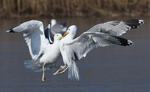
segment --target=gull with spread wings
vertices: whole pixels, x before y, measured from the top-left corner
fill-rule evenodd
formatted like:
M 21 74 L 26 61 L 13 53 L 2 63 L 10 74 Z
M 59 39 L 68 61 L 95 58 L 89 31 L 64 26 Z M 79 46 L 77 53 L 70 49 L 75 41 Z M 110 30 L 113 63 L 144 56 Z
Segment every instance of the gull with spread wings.
M 61 54 L 63 58 L 64 66 L 61 66 L 59 70 L 54 73 L 54 75 L 60 74 L 64 72 L 68 69 L 68 78 L 72 79 L 76 79 L 79 80 L 79 71 L 75 61 L 79 60 L 84 57 L 86 57 L 87 53 L 95 48 L 99 47 L 103 47 L 111 45 L 115 45 L 128 46 L 132 44 L 132 41 L 121 37 L 120 36 L 130 30 L 136 28 L 141 24 L 145 22 L 143 20 L 131 19 L 132 20 L 122 21 L 114 21 L 108 22 L 101 24 L 96 25 L 76 38 L 75 38 L 77 30 L 77 27 L 74 25 L 70 26 L 64 34 L 64 36 L 62 36 L 59 32 L 54 34 L 54 39 L 53 43 L 50 43 L 50 32 L 51 28 L 50 24 L 44 32 L 44 27 L 42 22 L 37 20 L 31 20 L 23 23 L 7 31 L 7 32 L 14 33 L 19 32 L 23 33 L 23 36 L 27 44 L 32 60 L 26 61 L 25 62 L 25 67 L 31 69 L 36 72 L 37 71 L 42 71 L 42 81 L 45 81 L 45 76 L 44 72 L 45 70 L 49 70 L 49 65 L 55 64 L 58 57 Z
M 24 62 L 25 67 L 29 69 L 30 69 L 35 72 L 39 72 L 42 71 L 42 81 L 45 81 L 45 75 L 44 71 L 47 70 L 48 70 L 51 68 L 47 65 L 50 65 L 55 64 L 56 60 L 60 55 L 59 44 L 60 44 L 59 42 L 61 39 L 62 35 L 58 33 L 57 32 L 54 36 L 54 40 L 52 45 L 51 43 L 50 45 L 48 37 L 46 37 L 46 35 L 49 36 L 50 30 L 50 24 L 48 27 L 44 32 L 44 27 L 42 22 L 37 20 L 29 20 L 31 21 L 27 21 L 7 31 L 7 32 L 14 33 L 23 33 L 23 36 L 26 42 L 29 49 L 29 50 L 32 60 L 28 60 Z
M 138 27 L 139 25 L 144 23 L 144 20 L 132 19 L 124 21 L 112 21 L 100 24 L 98 24 L 91 28 L 87 31 L 81 34 L 79 37 L 75 38 L 76 33 L 77 31 L 77 27 L 74 25 L 70 26 L 65 34 L 67 33 L 67 34 L 60 42 L 60 51 L 63 58 L 64 66 L 66 71 L 68 68 L 68 78 L 72 79 L 76 79 L 79 80 L 79 71 L 75 61 L 82 59 L 84 57 L 86 57 L 87 53 L 94 49 L 95 48 L 108 46 L 113 45 L 127 46 L 132 45 L 133 42 L 124 38 L 120 37 L 122 35 L 128 31 L 132 29 L 134 29 Z M 53 75 L 55 75 L 65 72 L 59 72 L 59 70 Z

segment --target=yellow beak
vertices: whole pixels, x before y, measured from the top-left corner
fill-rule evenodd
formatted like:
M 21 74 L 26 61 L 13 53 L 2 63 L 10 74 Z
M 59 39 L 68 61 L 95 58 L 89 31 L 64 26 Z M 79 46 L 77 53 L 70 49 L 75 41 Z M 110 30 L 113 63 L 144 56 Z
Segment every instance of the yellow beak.
M 68 35 L 69 32 L 65 32 L 63 36 L 64 38 L 67 34 Z
M 60 39 L 64 38 L 65 37 L 61 36 Z
M 65 32 L 63 36 L 60 37 L 61 39 L 65 37 L 69 32 Z

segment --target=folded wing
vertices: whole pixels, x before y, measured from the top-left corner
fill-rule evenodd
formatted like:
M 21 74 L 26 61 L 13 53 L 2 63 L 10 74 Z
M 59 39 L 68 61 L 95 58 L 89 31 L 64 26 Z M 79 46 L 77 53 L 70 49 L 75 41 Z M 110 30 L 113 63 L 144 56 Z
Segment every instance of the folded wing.
M 49 23 L 48 25 L 45 29 L 44 32 L 45 36 L 49 41 L 51 45 L 53 43 L 52 38 L 50 25 Z

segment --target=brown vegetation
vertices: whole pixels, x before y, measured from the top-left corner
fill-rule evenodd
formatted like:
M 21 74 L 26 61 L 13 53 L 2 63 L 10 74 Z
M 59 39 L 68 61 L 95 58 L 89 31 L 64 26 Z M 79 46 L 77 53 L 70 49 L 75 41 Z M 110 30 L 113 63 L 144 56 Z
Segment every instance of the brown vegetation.
M 121 16 L 144 16 L 149 15 L 150 7 L 150 0 L 0 0 L 0 17 L 7 17 L 24 16 L 22 17 L 31 16 L 35 16 L 39 17 L 43 16 L 48 17 L 63 17 L 86 16 Z

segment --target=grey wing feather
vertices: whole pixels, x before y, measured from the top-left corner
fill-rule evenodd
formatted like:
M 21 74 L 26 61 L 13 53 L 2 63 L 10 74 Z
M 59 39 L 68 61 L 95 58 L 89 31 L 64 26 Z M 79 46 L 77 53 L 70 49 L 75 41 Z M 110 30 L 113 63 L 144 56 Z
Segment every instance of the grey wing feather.
M 124 21 L 112 21 L 101 24 L 98 24 L 88 30 L 88 32 L 101 32 L 116 36 L 120 36 L 127 32 L 128 31 L 132 29 L 133 29 L 137 28 L 140 24 L 144 23 L 144 20 L 132 19 Z
M 42 22 L 37 20 L 31 20 L 26 22 L 25 22 L 11 29 L 11 31 L 15 32 L 19 32 L 23 33 L 24 38 L 26 42 L 30 52 L 30 54 L 33 60 L 35 60 L 41 55 L 42 51 L 48 43 L 48 41 L 49 40 L 45 39 L 44 31 L 44 27 Z
M 54 24 L 56 25 L 52 26 L 51 31 L 54 36 L 56 33 L 60 33 L 63 34 L 66 30 L 67 28 L 60 24 Z
M 127 46 L 132 44 L 133 43 L 129 40 L 127 40 L 123 38 L 115 36 L 113 36 L 103 33 L 96 32 L 94 33 L 84 33 L 80 36 L 74 40 L 73 41 L 73 42 L 66 44 L 65 47 L 71 51 L 69 52 L 72 52 L 75 56 L 73 57 L 77 57 L 75 58 L 79 60 L 83 57 L 86 57 L 87 53 L 95 48 L 99 47 L 103 47 L 115 44 L 118 45 Z
M 75 79 L 79 80 L 79 74 L 78 67 L 77 67 L 75 62 L 76 60 L 80 60 L 81 58 L 86 57 L 87 53 L 94 49 L 94 48 L 107 46 L 115 44 L 118 45 L 127 46 L 132 44 L 132 41 L 128 40 L 125 39 L 120 37 L 114 36 L 109 35 L 109 34 L 98 32 L 92 33 L 86 32 L 84 33 L 77 38 L 72 41 L 72 42 L 65 43 L 60 47 L 62 48 L 60 48 L 64 63 L 68 65 L 68 78 Z
M 32 20 L 25 22 L 15 27 L 10 30 L 6 31 L 9 32 L 14 32 L 12 33 L 18 32 L 23 33 L 23 35 L 29 49 L 30 54 L 32 58 L 32 60 L 28 60 L 24 62 L 24 66 L 28 69 L 29 69 L 35 72 L 40 72 L 41 70 L 41 66 L 39 62 L 39 58 L 43 55 L 43 51 L 45 48 L 49 43 L 47 39 L 45 38 L 44 31 L 44 27 L 42 22 L 37 20 Z M 44 67 L 47 69 L 48 69 L 48 67 Z

